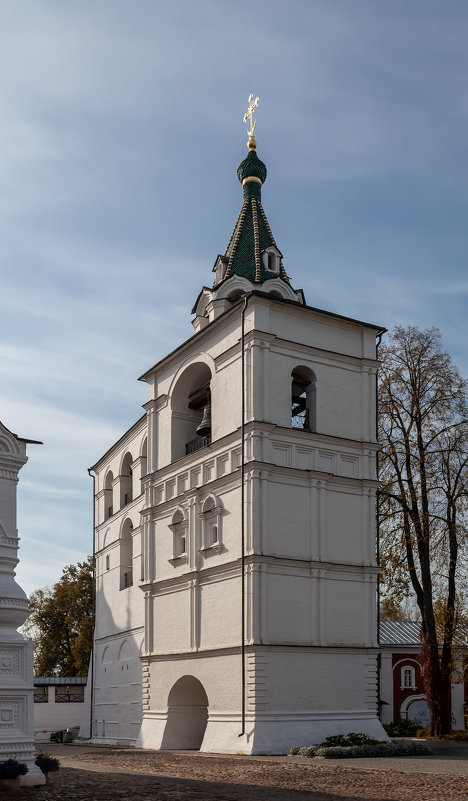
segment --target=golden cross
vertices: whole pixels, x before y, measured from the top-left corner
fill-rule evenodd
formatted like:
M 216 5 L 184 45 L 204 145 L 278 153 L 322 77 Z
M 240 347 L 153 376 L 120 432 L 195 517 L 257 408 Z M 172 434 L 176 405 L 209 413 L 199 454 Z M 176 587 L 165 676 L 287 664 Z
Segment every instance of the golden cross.
M 250 117 L 250 129 L 248 132 L 249 137 L 253 137 L 254 129 L 255 131 L 256 121 L 253 121 L 253 116 L 254 110 L 258 105 L 259 101 L 259 97 L 256 97 L 254 101 L 253 94 L 250 94 L 248 102 L 248 109 L 243 118 L 244 124 Z

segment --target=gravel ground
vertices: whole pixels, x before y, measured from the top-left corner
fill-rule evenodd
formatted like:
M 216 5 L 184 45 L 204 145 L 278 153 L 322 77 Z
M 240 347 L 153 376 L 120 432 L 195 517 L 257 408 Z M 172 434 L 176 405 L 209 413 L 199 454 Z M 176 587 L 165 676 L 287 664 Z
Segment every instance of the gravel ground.
M 69 756 L 60 751 L 61 769 L 47 786 L 24 789 L 16 798 L 41 801 L 118 801 L 125 798 L 134 801 L 275 801 L 293 801 L 301 799 L 312 801 L 442 801 L 468 801 L 468 776 L 419 772 L 410 773 L 392 769 L 376 770 L 327 764 L 324 760 L 299 760 L 295 758 L 263 758 L 208 756 L 193 752 L 181 753 L 121 749 L 89 750 L 76 748 Z

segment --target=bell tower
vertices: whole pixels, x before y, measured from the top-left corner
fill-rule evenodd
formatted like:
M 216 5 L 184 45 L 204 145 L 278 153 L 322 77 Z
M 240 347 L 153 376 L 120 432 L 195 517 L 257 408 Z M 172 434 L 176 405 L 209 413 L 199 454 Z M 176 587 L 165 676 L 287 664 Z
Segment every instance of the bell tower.
M 377 715 L 376 532 L 375 527 L 376 459 L 377 446 L 375 430 L 376 339 L 383 331 L 382 327 L 307 306 L 302 291 L 293 289 L 261 202 L 261 192 L 268 170 L 256 154 L 253 114 L 258 102 L 251 95 L 245 120 L 250 120 L 248 154 L 236 171 L 245 196 L 227 251 L 215 259 L 213 286 L 203 287 L 193 309 L 196 334 L 140 377 L 148 386 L 147 416 L 148 464 L 142 483 L 140 590 L 144 593 L 143 718 L 137 745 L 152 748 L 198 748 L 208 752 L 284 753 L 294 744 L 318 743 L 328 735 L 355 731 L 386 739 Z

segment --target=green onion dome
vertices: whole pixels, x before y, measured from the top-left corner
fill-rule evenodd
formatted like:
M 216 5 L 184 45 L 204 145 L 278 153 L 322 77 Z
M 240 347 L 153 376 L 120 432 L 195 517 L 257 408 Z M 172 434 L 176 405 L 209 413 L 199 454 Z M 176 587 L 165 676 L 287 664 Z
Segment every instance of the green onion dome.
M 246 158 L 242 161 L 237 170 L 237 175 L 240 182 L 243 183 L 246 178 L 252 178 L 252 177 L 260 179 L 261 183 L 263 184 L 267 175 L 267 170 L 266 166 L 258 157 L 254 149 L 250 149 Z

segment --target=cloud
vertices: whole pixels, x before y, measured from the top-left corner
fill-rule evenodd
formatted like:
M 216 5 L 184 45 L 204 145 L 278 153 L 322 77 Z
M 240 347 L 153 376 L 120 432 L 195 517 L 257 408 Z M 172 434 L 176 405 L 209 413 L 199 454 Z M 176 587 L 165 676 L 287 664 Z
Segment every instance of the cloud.
M 457 362 L 468 372 L 464 347 L 467 333 L 466 312 L 467 93 L 466 4 L 453 2 L 450 13 L 438 3 L 311 2 L 184 0 L 169 5 L 145 0 L 86 0 L 73 4 L 17 0 L 0 8 L 1 132 L 0 256 L 2 267 L 0 368 L 2 421 L 19 434 L 44 441 L 44 446 L 28 446 L 29 460 L 20 475 L 20 532 L 23 538 L 19 573 L 32 588 L 57 581 L 63 565 L 82 557 L 89 551 L 91 503 L 87 467 L 140 416 L 147 392 L 136 377 L 192 334 L 190 309 L 202 285 L 211 282 L 214 257 L 225 248 L 243 199 L 234 171 L 246 150 L 242 117 L 249 91 L 260 95 L 257 131 L 258 151 L 269 167 L 263 202 L 295 286 L 303 286 L 309 304 L 392 327 L 393 322 L 440 325 Z

